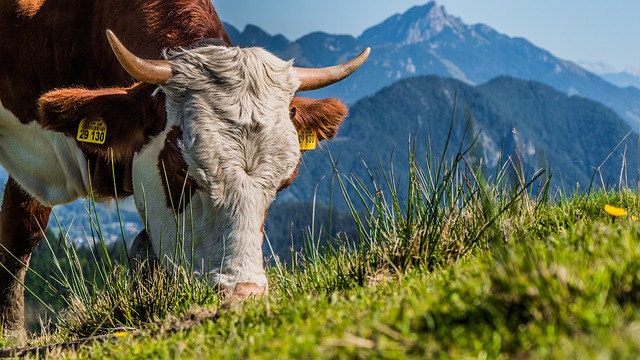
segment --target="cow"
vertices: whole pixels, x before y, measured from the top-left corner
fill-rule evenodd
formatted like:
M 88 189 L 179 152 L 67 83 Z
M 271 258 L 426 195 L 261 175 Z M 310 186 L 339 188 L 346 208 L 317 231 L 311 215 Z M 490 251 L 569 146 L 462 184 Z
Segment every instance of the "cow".
M 0 163 L 9 173 L 0 210 L 0 319 L 5 335 L 24 336 L 24 304 L 23 281 L 32 252 L 43 236 L 53 205 L 62 204 L 87 196 L 101 200 L 133 196 L 146 228 L 138 238 L 160 256 L 174 258 L 179 255 L 214 282 L 228 296 L 241 298 L 266 294 L 268 287 L 262 256 L 263 226 L 268 208 L 278 192 L 293 182 L 301 156 L 297 133 L 305 131 L 320 141 L 334 137 L 348 110 L 337 98 L 317 100 L 294 96 L 297 92 L 325 87 L 348 76 L 366 60 L 369 49 L 345 63 L 322 69 L 300 69 L 261 48 L 234 48 L 210 0 L 1 0 L 0 5 Z M 177 244 L 179 234 L 185 243 Z

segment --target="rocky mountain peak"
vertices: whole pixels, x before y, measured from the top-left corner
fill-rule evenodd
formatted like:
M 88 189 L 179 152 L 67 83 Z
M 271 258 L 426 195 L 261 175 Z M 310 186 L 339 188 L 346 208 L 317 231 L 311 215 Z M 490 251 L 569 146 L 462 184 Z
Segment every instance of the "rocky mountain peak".
M 446 30 L 450 30 L 455 33 L 459 33 L 464 30 L 466 25 L 458 18 L 448 14 L 443 6 L 439 5 L 433 0 L 425 5 L 413 7 L 402 14 L 397 14 L 389 18 L 382 23 L 367 30 L 363 33 L 359 39 L 361 42 L 373 45 L 379 45 L 391 43 L 398 44 L 412 44 L 427 41 L 438 35 Z

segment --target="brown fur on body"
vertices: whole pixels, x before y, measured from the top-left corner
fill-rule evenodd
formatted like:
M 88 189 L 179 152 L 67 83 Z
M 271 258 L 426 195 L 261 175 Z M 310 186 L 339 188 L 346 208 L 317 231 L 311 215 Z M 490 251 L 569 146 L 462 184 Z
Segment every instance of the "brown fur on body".
M 165 147 L 160 154 L 158 161 L 158 170 L 166 179 L 167 184 L 163 189 L 165 193 L 166 207 L 182 212 L 190 202 L 191 196 L 199 186 L 188 175 L 187 170 L 187 166 L 178 149 L 178 142 L 182 134 L 180 128 L 174 127 L 169 133 L 165 141 Z

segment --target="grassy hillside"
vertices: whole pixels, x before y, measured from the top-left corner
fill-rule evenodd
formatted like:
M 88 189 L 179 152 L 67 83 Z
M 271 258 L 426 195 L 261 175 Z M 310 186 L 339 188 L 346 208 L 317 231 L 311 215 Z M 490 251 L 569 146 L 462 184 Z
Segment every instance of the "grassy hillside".
M 549 199 L 546 192 L 532 192 L 528 186 L 533 178 L 521 178 L 517 184 L 505 181 L 504 172 L 489 182 L 464 160 L 467 152 L 453 158 L 436 158 L 427 164 L 411 155 L 408 162 L 409 185 L 404 191 L 397 190 L 391 169 L 369 183 L 351 177 L 337 176 L 337 186 L 346 196 L 353 187 L 359 195 L 348 202 L 357 230 L 356 238 L 337 237 L 329 248 L 318 248 L 322 235 L 311 231 L 304 251 L 294 256 L 295 265 L 275 264 L 269 270 L 271 288 L 268 298 L 240 303 L 224 303 L 216 291 L 179 269 L 160 271 L 150 275 L 128 274 L 126 267 L 101 256 L 94 278 L 83 277 L 72 251 L 64 255 L 75 272 L 65 280 L 67 310 L 59 314 L 57 331 L 32 338 L 32 345 L 81 340 L 47 349 L 50 357 L 71 358 L 480 358 L 631 358 L 640 351 L 640 339 L 637 335 L 640 310 L 640 224 L 634 221 L 639 212 L 637 193 L 629 191 L 601 192 Z M 614 219 L 603 210 L 607 203 L 627 210 L 630 214 Z

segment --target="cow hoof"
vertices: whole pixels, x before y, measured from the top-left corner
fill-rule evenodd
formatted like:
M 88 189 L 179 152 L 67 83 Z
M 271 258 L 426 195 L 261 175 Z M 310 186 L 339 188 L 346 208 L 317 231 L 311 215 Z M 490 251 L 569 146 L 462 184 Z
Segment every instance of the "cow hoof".
M 226 301 L 231 302 L 246 301 L 244 300 L 261 298 L 267 293 L 268 285 L 260 286 L 255 283 L 237 283 L 233 289 L 230 287 L 225 288 L 223 292 Z

